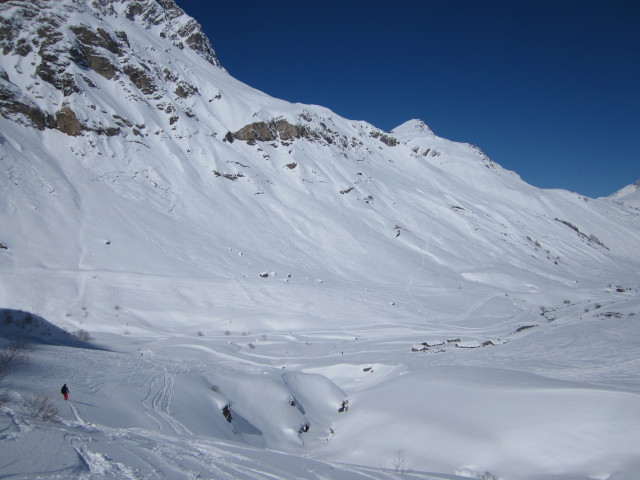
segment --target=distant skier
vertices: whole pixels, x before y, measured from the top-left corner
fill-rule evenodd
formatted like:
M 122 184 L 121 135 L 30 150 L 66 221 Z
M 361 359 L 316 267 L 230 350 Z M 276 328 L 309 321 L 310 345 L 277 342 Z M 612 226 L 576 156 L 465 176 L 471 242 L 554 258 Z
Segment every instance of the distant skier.
M 67 401 L 69 396 L 69 390 L 66 384 L 65 383 L 61 389 L 61 392 L 63 396 L 65 401 Z

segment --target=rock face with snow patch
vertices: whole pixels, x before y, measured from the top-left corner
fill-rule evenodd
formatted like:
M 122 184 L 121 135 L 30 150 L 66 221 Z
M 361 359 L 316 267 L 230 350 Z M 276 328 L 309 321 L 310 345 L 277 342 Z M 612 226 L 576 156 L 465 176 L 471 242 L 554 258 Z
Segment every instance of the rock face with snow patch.
M 164 112 L 171 118 L 179 118 L 179 113 L 191 115 L 189 109 L 166 98 L 172 93 L 183 99 L 198 93 L 198 89 L 170 70 L 131 45 L 127 32 L 111 26 L 113 20 L 152 30 L 153 34 L 179 50 L 190 49 L 213 66 L 220 68 L 219 62 L 208 40 L 194 20 L 190 18 L 171 0 L 124 1 L 104 0 L 84 4 L 47 0 L 6 2 L 1 6 L 0 43 L 4 55 L 12 60 L 0 77 L 0 114 L 4 117 L 39 129 L 54 128 L 70 136 L 80 135 L 84 131 L 107 135 L 115 135 L 133 127 L 126 119 L 126 112 L 110 102 L 89 104 L 94 113 L 83 115 L 75 105 L 78 100 L 91 98 L 90 90 L 104 88 L 120 90 L 128 100 L 140 102 Z M 116 85 L 110 86 L 104 85 L 106 80 Z

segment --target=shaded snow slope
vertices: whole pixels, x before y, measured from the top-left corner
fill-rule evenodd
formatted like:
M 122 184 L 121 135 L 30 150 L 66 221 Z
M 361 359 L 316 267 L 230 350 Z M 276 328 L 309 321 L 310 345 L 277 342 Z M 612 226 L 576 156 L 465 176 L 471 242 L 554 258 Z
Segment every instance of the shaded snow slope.
M 417 478 L 481 477 L 487 470 L 501 478 L 632 478 L 640 468 L 637 448 L 638 342 L 638 274 L 640 270 L 640 218 L 633 185 L 609 198 L 591 199 L 566 191 L 536 189 L 491 160 L 477 147 L 440 138 L 421 120 L 411 120 L 387 133 L 365 122 L 347 120 L 320 106 L 287 103 L 244 85 L 223 69 L 197 23 L 170 1 L 135 0 L 86 2 L 36 0 L 1 3 L 0 114 L 0 308 L 30 313 L 42 320 L 39 338 L 56 327 L 57 345 L 37 346 L 29 363 L 7 379 L 13 401 L 2 412 L 4 433 L 0 475 L 55 478 L 56 472 L 80 478 L 208 478 L 391 478 L 409 467 Z M 37 392 L 56 392 L 65 381 L 72 389 L 72 404 L 60 404 L 61 425 L 32 423 L 26 399 Z M 31 465 L 20 453 L 25 445 L 40 452 L 45 437 L 62 445 Z M 65 332 L 87 332 L 100 350 L 72 349 Z M 127 448 L 111 445 L 116 438 L 126 439 Z

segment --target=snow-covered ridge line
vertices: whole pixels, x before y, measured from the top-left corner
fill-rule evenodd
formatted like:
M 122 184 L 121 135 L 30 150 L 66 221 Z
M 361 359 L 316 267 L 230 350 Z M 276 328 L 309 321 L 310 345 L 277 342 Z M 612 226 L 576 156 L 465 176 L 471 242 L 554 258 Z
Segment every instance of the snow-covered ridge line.
M 616 202 L 632 207 L 636 209 L 640 209 L 640 179 L 632 184 L 625 187 L 612 195 L 608 198 Z

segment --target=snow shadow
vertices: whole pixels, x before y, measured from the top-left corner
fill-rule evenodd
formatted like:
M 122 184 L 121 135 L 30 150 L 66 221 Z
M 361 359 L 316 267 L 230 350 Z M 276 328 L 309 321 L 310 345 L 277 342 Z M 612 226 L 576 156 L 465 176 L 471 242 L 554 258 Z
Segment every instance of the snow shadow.
M 84 340 L 79 337 L 60 328 L 43 318 L 30 312 L 12 309 L 0 308 L 0 337 L 10 341 L 18 340 L 36 344 L 64 346 L 78 348 L 105 350 L 93 344 L 86 338 L 88 332 L 81 332 L 86 335 Z
M 233 424 L 237 434 L 244 436 L 262 436 L 263 432 L 243 417 L 235 412 L 233 412 L 233 416 L 232 423 Z

